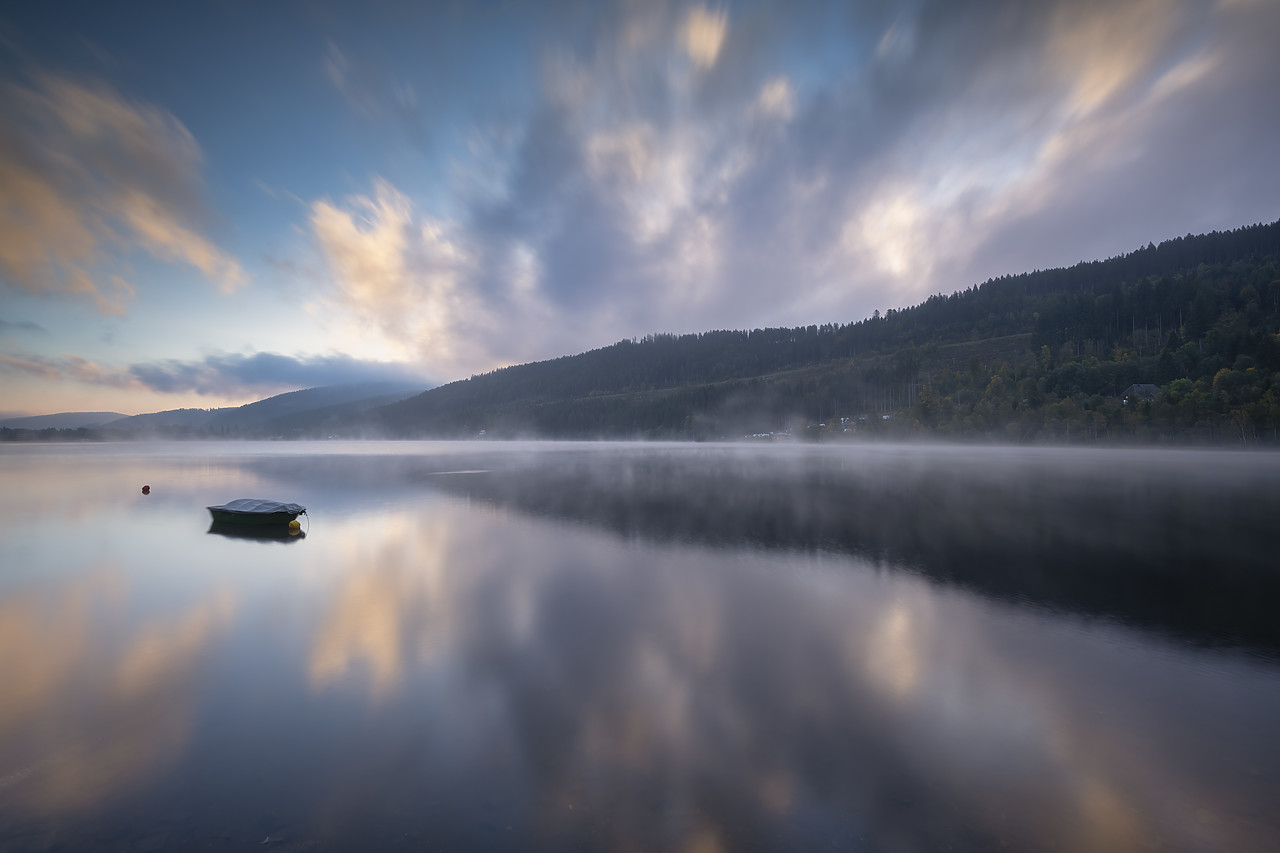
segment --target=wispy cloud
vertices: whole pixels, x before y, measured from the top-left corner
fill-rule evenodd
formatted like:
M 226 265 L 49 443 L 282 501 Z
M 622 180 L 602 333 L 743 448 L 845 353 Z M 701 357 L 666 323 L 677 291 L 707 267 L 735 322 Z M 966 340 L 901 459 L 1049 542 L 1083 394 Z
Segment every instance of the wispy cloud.
M 375 120 L 385 118 L 393 119 L 411 143 L 420 146 L 426 143 L 427 133 L 416 90 L 412 82 L 385 71 L 378 60 L 353 61 L 336 43 L 328 42 L 323 61 L 324 75 L 356 114 L 365 119 Z
M 137 247 L 160 260 L 193 265 L 225 291 L 242 285 L 247 277 L 238 262 L 203 235 L 203 224 L 210 218 L 201 196 L 201 152 L 193 136 L 173 115 L 153 106 L 128 100 L 110 88 L 40 75 L 31 87 L 11 83 L 0 90 L 0 107 L 6 118 L 0 129 L 0 280 L 9 286 L 50 295 L 71 295 L 91 301 L 104 314 L 122 314 L 136 293 L 123 258 Z
M 47 329 L 40 325 L 34 322 L 25 320 L 21 321 L 9 321 L 0 319 L 0 332 L 28 332 L 40 334 L 47 334 Z
M 700 67 L 710 67 L 714 65 L 725 39 L 728 22 L 728 14 L 724 9 L 711 10 L 703 6 L 695 6 L 688 14 L 681 32 L 681 40 L 692 61 Z
M 51 382 L 68 381 L 125 389 L 141 387 L 137 381 L 127 370 L 101 365 L 78 356 L 70 355 L 58 358 L 49 358 L 45 356 L 0 354 L 0 373 L 23 374 Z
M 443 369 L 475 364 L 485 356 L 484 342 L 497 332 L 493 313 L 502 306 L 485 302 L 472 286 L 483 263 L 476 250 L 457 234 L 454 224 L 420 215 L 406 195 L 382 180 L 375 182 L 372 195 L 351 197 L 339 203 L 323 199 L 312 204 L 310 226 L 334 286 L 328 299 L 337 310 L 331 313 L 344 318 L 355 336 L 373 334 L 389 344 L 396 357 L 416 360 Z M 519 288 L 518 277 L 511 285 Z

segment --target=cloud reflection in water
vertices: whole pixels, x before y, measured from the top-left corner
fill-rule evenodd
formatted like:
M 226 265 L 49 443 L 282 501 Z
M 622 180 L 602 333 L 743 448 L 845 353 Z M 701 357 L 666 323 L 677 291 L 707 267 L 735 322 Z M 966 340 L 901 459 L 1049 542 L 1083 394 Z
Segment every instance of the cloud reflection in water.
M 10 770 L 0 781 L 0 799 L 37 813 L 57 813 L 97 807 L 143 786 L 181 754 L 190 733 L 194 710 L 192 692 L 206 648 L 228 624 L 235 607 L 227 590 L 172 615 L 128 623 L 129 591 L 118 568 L 105 565 L 88 569 L 81 578 L 63 585 L 9 596 L 0 607 L 0 682 L 6 686 L 0 705 L 0 766 Z
M 194 814 L 187 838 L 248 837 L 266 811 L 298 840 L 374 848 L 405 838 L 456 848 L 900 848 L 1126 850 L 1153 844 L 1176 849 L 1264 849 L 1280 835 L 1273 804 L 1280 747 L 1270 733 L 1280 710 L 1275 631 L 1265 611 L 1277 583 L 1267 561 L 1275 462 L 1225 454 L 1143 455 L 982 450 L 555 446 L 552 450 L 427 444 L 392 453 L 380 445 L 315 454 L 218 451 L 218 458 L 164 463 L 172 504 L 107 502 L 90 477 L 77 518 L 109 562 L 15 587 L 0 602 L 0 683 L 13 686 L 0 703 L 0 834 L 39 811 L 64 817 L 128 801 L 141 811 L 179 804 Z M 205 535 L 204 479 L 236 495 L 263 486 L 309 506 L 312 535 L 288 549 Z M 134 566 L 162 542 L 177 549 L 163 572 Z M 0 548 L 31 548 L 20 526 L 0 527 Z M 47 543 L 35 552 L 52 568 L 67 553 Z
M 729 848 L 765 838 L 790 847 L 858 833 L 872 849 L 894 839 L 909 848 L 949 843 L 978 848 L 998 838 L 1024 849 L 1050 840 L 1061 849 L 1118 850 L 1145 844 L 1246 848 L 1266 837 L 1265 809 L 1237 769 L 1251 761 L 1266 714 L 1280 710 L 1280 685 L 1236 659 L 1169 645 L 1121 626 L 1016 608 L 836 552 L 734 546 L 721 540 L 697 545 L 662 537 L 665 498 L 648 505 L 657 477 L 603 467 L 594 481 L 560 459 L 524 480 L 519 472 L 449 480 L 444 491 L 521 513 L 481 512 L 464 500 L 390 511 L 335 560 L 346 561 L 312 652 L 312 681 L 328 689 L 368 690 L 377 701 L 486 710 L 405 722 L 467 745 L 455 759 L 464 763 L 488 754 L 489 770 L 457 767 L 460 791 L 504 790 L 499 812 L 529 814 L 525 831 L 551 845 L 589 837 L 594 845 Z M 737 506 L 766 498 L 742 490 L 719 504 L 731 526 Z M 676 478 L 672 486 L 705 500 L 699 482 Z M 339 679 L 354 666 L 368 672 L 367 681 Z M 628 483 L 610 503 L 604 483 Z M 1240 733 L 1237 702 L 1252 704 Z M 1087 536 L 1071 557 L 1091 552 Z M 938 523 L 941 537 L 960 534 Z

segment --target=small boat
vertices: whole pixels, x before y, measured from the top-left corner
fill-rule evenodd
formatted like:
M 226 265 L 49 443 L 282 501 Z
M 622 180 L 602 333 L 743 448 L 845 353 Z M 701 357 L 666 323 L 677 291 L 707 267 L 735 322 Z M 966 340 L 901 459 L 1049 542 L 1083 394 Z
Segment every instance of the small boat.
M 300 514 L 306 514 L 306 508 L 300 504 L 258 499 L 237 499 L 221 505 L 207 507 L 215 523 L 225 525 L 286 526 Z

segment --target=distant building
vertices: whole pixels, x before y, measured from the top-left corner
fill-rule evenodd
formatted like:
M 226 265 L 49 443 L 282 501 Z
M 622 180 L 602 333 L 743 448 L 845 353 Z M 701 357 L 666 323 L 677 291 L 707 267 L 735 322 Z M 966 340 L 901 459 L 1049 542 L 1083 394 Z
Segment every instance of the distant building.
M 1158 395 L 1159 391 L 1157 385 L 1147 384 L 1134 384 L 1125 389 L 1121 394 L 1124 405 L 1128 405 L 1131 400 L 1135 402 L 1140 400 L 1150 402 Z

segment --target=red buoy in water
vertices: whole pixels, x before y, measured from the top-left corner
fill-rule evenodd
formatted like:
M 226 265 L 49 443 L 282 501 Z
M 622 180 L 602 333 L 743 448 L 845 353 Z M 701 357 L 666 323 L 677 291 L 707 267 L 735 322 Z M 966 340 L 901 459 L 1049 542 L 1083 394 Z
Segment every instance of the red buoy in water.
M 142 488 L 142 493 L 145 495 L 149 494 L 151 490 L 149 485 L 144 485 Z

